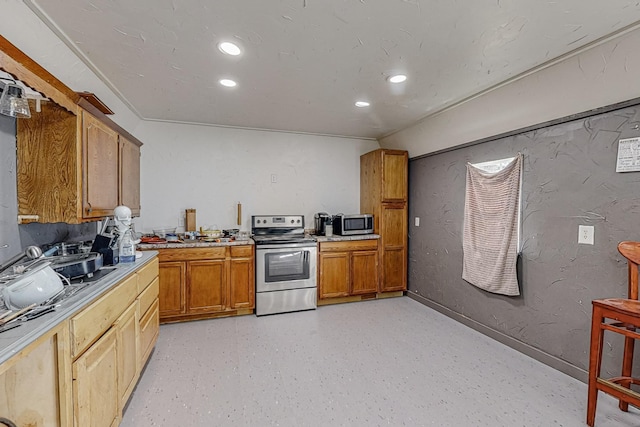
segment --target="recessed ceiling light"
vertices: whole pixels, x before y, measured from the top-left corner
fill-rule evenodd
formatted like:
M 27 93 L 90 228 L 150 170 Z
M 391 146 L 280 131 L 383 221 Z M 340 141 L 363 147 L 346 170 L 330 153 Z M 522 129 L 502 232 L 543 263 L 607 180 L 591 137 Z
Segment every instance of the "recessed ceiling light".
M 363 107 L 367 107 L 370 106 L 370 103 L 365 101 L 357 101 L 356 103 L 355 101 L 355 106 L 363 108 Z
M 224 53 L 229 55 L 236 56 L 241 54 L 241 50 L 238 46 L 233 43 L 229 42 L 222 42 L 218 44 L 218 46 L 219 50 Z
M 399 75 L 394 75 L 389 77 L 388 80 L 389 82 L 394 83 L 401 83 L 407 80 L 407 76 L 402 74 L 397 74 Z
M 229 79 L 222 79 L 218 82 L 222 85 L 226 87 L 234 87 L 238 84 L 234 81 Z

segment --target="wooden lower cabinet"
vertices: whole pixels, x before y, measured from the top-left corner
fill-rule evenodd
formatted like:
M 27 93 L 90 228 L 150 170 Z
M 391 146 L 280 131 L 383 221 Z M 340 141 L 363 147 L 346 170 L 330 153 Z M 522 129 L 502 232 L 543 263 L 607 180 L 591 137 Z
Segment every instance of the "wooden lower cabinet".
M 254 268 L 254 256 L 250 257 L 241 257 L 231 258 L 230 263 L 230 282 L 232 285 L 230 291 L 230 309 L 253 309 L 255 306 Z M 231 255 L 234 255 L 233 250 Z
M 159 267 L 159 279 L 160 283 L 159 298 L 159 307 L 160 317 L 165 317 L 175 315 L 180 315 L 185 313 L 186 301 L 186 286 L 183 284 L 186 283 L 186 262 L 176 261 L 162 261 Z
M 117 368 L 118 374 L 118 396 L 120 400 L 120 407 L 124 407 L 133 390 L 138 378 L 138 369 L 139 365 L 138 361 L 139 345 L 139 324 L 137 302 L 134 302 L 120 317 L 114 325 L 116 332 L 116 339 L 118 362 Z
M 381 240 L 380 255 L 382 271 L 380 285 L 380 292 L 399 291 L 403 291 L 407 289 L 407 207 L 406 203 L 386 203 L 381 206 L 381 218 L 379 224 L 380 228 Z
M 211 247 L 159 249 L 160 270 L 159 313 L 161 323 L 252 313 L 255 306 L 254 245 L 233 245 Z
M 356 295 L 374 293 L 378 291 L 377 287 L 379 282 L 378 277 L 378 254 L 377 250 L 367 251 L 358 250 L 351 253 L 351 269 L 352 273 L 351 288 L 351 294 Z
M 319 299 L 348 296 L 350 293 L 350 271 L 349 264 L 350 252 L 336 252 L 324 253 L 321 251 L 319 255 Z
M 156 259 L 122 281 L 108 292 L 69 320 L 70 342 L 72 359 L 73 423 L 74 427 L 89 426 L 117 426 L 122 418 L 122 412 L 140 376 L 141 371 L 149 356 L 157 338 L 159 329 L 158 302 L 158 263 Z
M 375 294 L 378 290 L 378 241 L 374 239 L 366 240 L 327 242 L 321 242 L 319 246 L 319 277 L 318 281 L 319 299 L 325 299 L 370 294 Z
M 226 304 L 227 287 L 225 271 L 225 259 L 217 260 L 205 260 L 191 261 L 186 263 L 187 277 L 187 283 L 190 285 L 186 287 L 187 299 L 187 313 L 204 313 L 220 311 L 224 311 Z
M 73 425 L 73 417 L 71 403 L 71 366 L 68 342 L 68 323 L 63 323 L 44 335 L 31 345 L 0 366 L 0 401 L 0 416 L 8 419 L 18 426 L 47 427 L 64 427 Z
M 117 338 L 115 328 L 112 328 L 73 363 L 73 393 L 75 426 L 109 427 L 118 425 L 120 420 L 118 384 L 117 355 L 116 342 Z

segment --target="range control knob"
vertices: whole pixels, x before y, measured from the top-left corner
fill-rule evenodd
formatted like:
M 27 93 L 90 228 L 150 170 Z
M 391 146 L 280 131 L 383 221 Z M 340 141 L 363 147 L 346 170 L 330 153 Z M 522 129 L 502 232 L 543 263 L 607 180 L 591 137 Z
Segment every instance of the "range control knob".
M 299 219 L 298 218 L 297 223 L 300 223 L 302 221 Z
M 291 221 L 292 225 L 294 222 L 293 218 Z

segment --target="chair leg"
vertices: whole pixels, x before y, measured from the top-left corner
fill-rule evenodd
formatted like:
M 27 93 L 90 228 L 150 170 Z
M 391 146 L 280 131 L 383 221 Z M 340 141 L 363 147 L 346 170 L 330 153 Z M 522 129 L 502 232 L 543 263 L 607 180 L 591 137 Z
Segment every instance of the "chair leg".
M 590 354 L 589 365 L 588 398 L 587 413 L 587 425 L 593 427 L 595 422 L 596 407 L 598 394 L 597 383 L 597 379 L 600 373 L 602 356 L 604 331 L 601 327 L 603 319 L 601 308 L 594 306 L 593 308 L 591 332 Z
M 623 356 L 622 370 L 621 374 L 625 377 L 630 377 L 632 374 L 633 359 L 635 339 L 629 337 L 625 337 L 624 351 Z M 621 400 L 619 402 L 619 408 L 623 411 L 628 412 L 628 403 Z M 621 384 L 630 389 L 630 384 L 627 385 Z

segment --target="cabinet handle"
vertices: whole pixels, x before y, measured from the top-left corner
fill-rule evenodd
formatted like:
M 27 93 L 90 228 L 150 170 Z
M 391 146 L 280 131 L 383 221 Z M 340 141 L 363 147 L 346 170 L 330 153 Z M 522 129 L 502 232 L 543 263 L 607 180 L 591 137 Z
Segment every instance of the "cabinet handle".
M 87 208 L 87 212 L 89 213 L 92 213 L 93 209 L 91 203 L 87 202 L 87 204 L 90 206 Z

